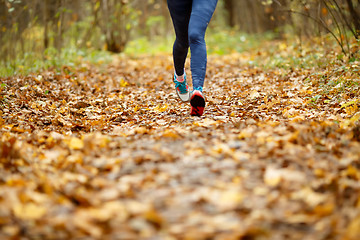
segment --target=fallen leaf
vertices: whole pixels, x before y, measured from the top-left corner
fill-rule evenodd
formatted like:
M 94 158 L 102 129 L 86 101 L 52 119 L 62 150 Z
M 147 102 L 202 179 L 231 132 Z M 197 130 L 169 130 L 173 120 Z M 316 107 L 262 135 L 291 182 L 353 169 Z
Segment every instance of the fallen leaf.
M 26 204 L 18 204 L 13 207 L 13 209 L 15 216 L 21 219 L 26 220 L 35 220 L 40 218 L 44 216 L 46 212 L 46 208 L 42 206 L 36 205 L 32 203 L 28 203 Z
M 68 144 L 70 149 L 76 150 L 80 150 L 84 148 L 84 143 L 82 139 L 77 138 L 73 137 L 74 138 L 71 138 Z

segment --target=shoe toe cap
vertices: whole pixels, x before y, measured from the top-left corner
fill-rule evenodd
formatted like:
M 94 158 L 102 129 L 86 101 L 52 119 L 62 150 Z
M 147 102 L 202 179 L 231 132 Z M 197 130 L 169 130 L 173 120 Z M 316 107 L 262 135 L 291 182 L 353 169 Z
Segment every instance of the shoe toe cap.
M 189 101 L 190 97 L 189 91 L 188 93 L 186 93 L 182 94 L 178 92 L 178 94 L 179 98 L 183 101 Z

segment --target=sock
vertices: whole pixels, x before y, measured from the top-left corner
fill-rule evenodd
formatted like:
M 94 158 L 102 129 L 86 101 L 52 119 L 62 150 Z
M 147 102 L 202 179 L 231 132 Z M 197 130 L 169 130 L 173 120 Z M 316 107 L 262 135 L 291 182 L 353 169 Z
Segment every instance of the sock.
M 176 75 L 176 78 L 178 82 L 184 82 L 184 74 L 181 76 Z

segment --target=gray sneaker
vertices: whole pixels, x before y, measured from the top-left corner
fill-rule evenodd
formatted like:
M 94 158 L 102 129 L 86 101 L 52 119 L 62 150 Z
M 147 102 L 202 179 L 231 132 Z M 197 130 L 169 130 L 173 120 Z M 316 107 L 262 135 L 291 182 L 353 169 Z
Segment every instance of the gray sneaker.
M 175 83 L 175 89 L 178 96 L 181 100 L 181 101 L 185 102 L 189 101 L 190 97 L 190 94 L 189 87 L 186 81 L 186 75 L 184 72 L 184 81 L 182 82 L 177 81 L 177 77 L 175 73 L 173 82 Z

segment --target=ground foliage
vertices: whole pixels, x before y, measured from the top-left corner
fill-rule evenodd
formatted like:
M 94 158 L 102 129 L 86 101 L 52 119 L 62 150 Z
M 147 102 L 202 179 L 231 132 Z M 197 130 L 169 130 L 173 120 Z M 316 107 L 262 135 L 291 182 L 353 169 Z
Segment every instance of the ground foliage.
M 100 67 L 83 64 L 75 68 L 63 67 L 61 73 L 51 70 L 21 77 L 17 76 L 1 79 L 0 200 L 0 239 L 76 239 L 322 239 L 356 240 L 360 238 L 360 159 L 359 62 L 327 66 L 322 68 L 280 68 L 264 69 L 246 65 L 251 56 L 245 53 L 209 57 L 206 90 L 207 105 L 204 117 L 189 117 L 189 104 L 180 102 L 172 88 L 172 57 L 167 55 L 129 59 L 125 57 L 115 58 L 112 64 Z

